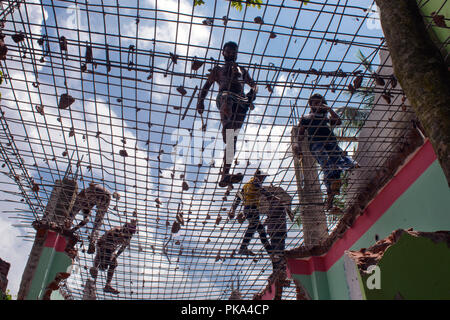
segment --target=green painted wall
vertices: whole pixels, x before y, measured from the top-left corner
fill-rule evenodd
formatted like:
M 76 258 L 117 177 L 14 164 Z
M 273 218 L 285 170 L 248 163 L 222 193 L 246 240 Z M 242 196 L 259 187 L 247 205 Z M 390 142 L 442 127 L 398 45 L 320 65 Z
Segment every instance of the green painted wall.
M 39 300 L 43 297 L 45 289 L 49 283 L 55 279 L 57 273 L 62 272 L 66 272 L 71 265 L 73 261 L 65 254 L 60 252 L 56 252 L 53 248 L 45 247 L 43 250 L 39 260 L 39 263 L 34 276 L 30 289 L 26 298 L 28 300 Z
M 444 241 L 436 244 L 430 239 L 423 237 L 415 237 L 405 232 L 394 245 L 387 249 L 382 258 L 377 265 L 379 268 L 380 289 L 368 289 L 366 283 L 371 274 L 361 274 L 363 289 L 367 300 L 391 300 L 398 296 L 408 300 L 427 299 L 450 299 L 450 249 Z
M 444 2 L 443 0 L 431 0 L 427 1 L 423 0 L 416 0 L 423 14 L 428 17 L 434 12 L 439 12 L 439 15 L 443 15 L 448 19 L 450 16 L 450 2 L 447 1 L 443 7 L 442 6 Z M 445 43 L 450 36 L 450 29 L 436 26 L 436 24 L 432 22 L 432 18 L 426 18 L 426 21 L 432 25 L 432 31 L 434 35 L 433 37 L 437 38 L 437 41 L 441 43 Z M 450 43 L 445 46 L 447 53 L 450 52 Z M 425 5 L 421 6 L 422 2 Z
M 300 282 L 313 300 L 329 300 L 330 298 L 328 287 L 329 287 L 327 273 L 321 272 L 314 272 L 311 276 L 303 275 L 292 275 L 293 279 Z
M 358 250 L 372 246 L 375 242 L 375 235 L 378 235 L 380 240 L 386 237 L 393 231 L 397 229 L 406 229 L 413 228 L 418 231 L 426 231 L 430 232 L 442 230 L 450 230 L 450 192 L 442 169 L 436 160 L 413 184 L 361 238 L 349 249 L 352 250 Z M 345 275 L 343 258 L 340 258 L 327 273 L 331 299 L 349 299 L 349 295 Z
M 378 235 L 379 239 L 385 238 L 397 229 L 406 229 L 413 228 L 418 231 L 426 231 L 430 232 L 442 230 L 450 230 L 450 192 L 443 172 L 437 161 L 434 162 L 385 213 L 349 250 L 358 250 L 372 246 L 375 242 L 375 235 Z M 342 256 L 327 272 L 314 272 L 311 276 L 293 275 L 294 279 L 299 280 L 310 294 L 313 299 L 349 299 L 349 291 L 347 285 L 344 267 L 344 260 Z

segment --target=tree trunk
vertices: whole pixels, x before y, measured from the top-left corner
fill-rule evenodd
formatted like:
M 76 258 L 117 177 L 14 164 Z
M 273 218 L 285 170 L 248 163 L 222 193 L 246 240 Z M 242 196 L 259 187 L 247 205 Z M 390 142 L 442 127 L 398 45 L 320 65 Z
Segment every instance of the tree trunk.
M 294 153 L 294 164 L 300 207 L 300 212 L 303 228 L 304 245 L 310 247 L 318 244 L 328 236 L 328 231 L 323 202 L 322 191 L 320 187 L 319 178 L 316 162 L 310 153 L 306 133 L 301 145 L 302 157 L 297 157 Z M 297 137 L 298 127 L 294 127 L 291 134 L 291 141 L 293 146 L 297 141 Z
M 415 0 L 375 0 L 380 10 L 380 18 L 385 37 L 392 59 L 395 74 L 433 146 L 450 187 L 450 73 L 439 50 L 432 41 L 427 31 L 418 7 Z

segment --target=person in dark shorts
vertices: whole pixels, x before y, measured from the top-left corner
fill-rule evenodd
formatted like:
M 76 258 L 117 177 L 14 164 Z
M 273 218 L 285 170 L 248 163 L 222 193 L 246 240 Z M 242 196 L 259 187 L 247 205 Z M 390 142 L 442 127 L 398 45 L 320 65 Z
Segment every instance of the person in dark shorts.
M 236 63 L 238 49 L 238 45 L 231 41 L 224 44 L 222 52 L 225 62 L 222 66 L 216 65 L 211 71 L 206 82 L 199 94 L 197 105 L 197 112 L 201 115 L 204 111 L 204 100 L 211 86 L 216 82 L 219 84 L 219 91 L 216 98 L 216 105 L 220 112 L 220 116 L 222 127 L 222 133 L 224 144 L 233 143 L 233 147 L 232 151 L 234 156 L 236 149 L 237 136 L 234 133 L 241 128 L 245 120 L 248 109 L 254 109 L 253 102 L 256 98 L 257 88 L 256 84 L 245 69 Z M 242 174 L 230 175 L 231 161 L 226 161 L 228 153 L 224 152 L 224 161 L 221 179 L 219 182 L 219 187 L 226 187 L 231 184 L 241 182 L 243 177 Z M 233 141 L 227 141 L 227 130 L 233 132 Z M 250 85 L 251 89 L 245 96 L 244 92 L 244 84 Z
M 112 287 L 111 283 L 115 270 L 118 265 L 117 259 L 122 252 L 129 246 L 132 236 L 136 233 L 137 225 L 137 221 L 133 219 L 130 223 L 126 223 L 121 227 L 115 227 L 105 233 L 97 242 L 97 253 L 94 260 L 94 266 L 90 268 L 90 273 L 93 278 L 96 279 L 98 275 L 98 270 L 105 271 L 107 270 L 107 280 L 103 291 L 114 294 L 119 294 L 120 292 Z
M 340 189 L 342 184 L 341 175 L 344 171 L 358 167 L 357 163 L 347 155 L 339 146 L 336 137 L 332 131 L 332 127 L 342 124 L 342 122 L 339 116 L 328 106 L 324 97 L 319 94 L 313 94 L 308 101 L 311 111 L 309 114 L 301 118 L 299 125 L 298 136 L 298 144 L 302 141 L 306 132 L 308 136 L 309 148 L 313 156 L 317 161 L 322 169 L 324 177 L 324 181 L 327 191 L 327 209 L 331 209 L 335 195 L 340 194 Z M 294 153 L 299 155 L 300 145 L 294 146 Z M 330 112 L 330 117 L 326 116 Z

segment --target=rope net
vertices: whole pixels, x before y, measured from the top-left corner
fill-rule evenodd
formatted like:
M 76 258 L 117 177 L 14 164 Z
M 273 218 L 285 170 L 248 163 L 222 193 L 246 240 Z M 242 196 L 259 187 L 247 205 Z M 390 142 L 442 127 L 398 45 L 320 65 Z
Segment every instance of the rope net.
M 326 193 L 320 166 L 303 169 L 319 173 L 320 192 L 312 195 L 314 203 L 304 203 L 299 197 L 291 148 L 291 130 L 308 111 L 307 100 L 316 91 L 326 97 L 329 106 L 338 112 L 344 122 L 334 130 L 341 148 L 360 163 L 360 168 L 349 176 L 335 201 L 342 212 L 351 205 L 371 177 L 395 153 L 414 117 L 393 74 L 374 1 L 329 0 L 304 2 L 285 0 L 264 1 L 260 8 L 243 6 L 239 11 L 226 0 L 209 0 L 198 6 L 187 0 L 132 0 L 128 1 L 98 0 L 84 1 L 2 1 L 2 33 L 8 49 L 5 60 L 1 62 L 2 82 L 0 133 L 2 164 L 2 189 L 9 193 L 7 201 L 25 204 L 26 209 L 12 210 L 26 240 L 33 241 L 35 232 L 30 223 L 42 217 L 56 181 L 62 180 L 68 169 L 77 174 L 78 192 L 93 182 L 100 185 L 113 194 L 99 234 L 137 218 L 137 233 L 132 237 L 130 245 L 119 257 L 112 284 L 121 293 L 117 295 L 103 292 L 107 272 L 100 271 L 96 285 L 97 299 L 227 299 L 237 286 L 244 299 L 250 299 L 264 288 L 272 271 L 272 264 L 256 233 L 249 247 L 256 256 L 240 256 L 236 254 L 247 226 L 227 216 L 236 195 L 258 168 L 268 175 L 263 185 L 280 187 L 291 196 L 294 220 L 287 223 L 286 250 L 303 245 L 302 206 L 324 204 Z M 232 172 L 244 174 L 243 181 L 232 188 L 218 187 L 224 150 L 219 111 L 216 106 L 217 85 L 212 87 L 205 100 L 205 111 L 201 117 L 196 111 L 197 98 L 210 70 L 224 61 L 220 49 L 230 40 L 240 45 L 237 62 L 247 70 L 259 87 L 254 110 L 248 112 L 239 134 Z M 71 275 L 64 284 L 64 292 L 75 299 L 82 299 L 94 257 L 87 249 L 96 209 L 94 207 L 89 224 L 79 230 L 81 239 Z M 332 232 L 341 215 L 325 209 L 328 231 Z M 283 291 L 283 299 L 296 299 L 295 284 Z M 173 233 L 172 226 L 181 213 L 184 220 L 178 232 Z M 82 219 L 80 212 L 74 223 Z

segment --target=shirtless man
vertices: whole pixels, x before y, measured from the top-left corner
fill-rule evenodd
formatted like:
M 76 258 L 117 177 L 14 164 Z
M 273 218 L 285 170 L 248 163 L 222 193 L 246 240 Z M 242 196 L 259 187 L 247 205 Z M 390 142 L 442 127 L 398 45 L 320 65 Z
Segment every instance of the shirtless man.
M 227 145 L 227 129 L 231 129 L 234 137 L 234 141 L 228 141 L 233 144 L 233 155 L 235 154 L 236 148 L 237 136 L 233 133 L 240 129 L 244 122 L 248 108 L 253 109 L 254 107 L 252 103 L 256 97 L 257 90 L 257 86 L 246 70 L 238 65 L 236 62 L 238 50 L 238 45 L 234 42 L 228 42 L 224 44 L 222 52 L 225 62 L 223 66 L 218 65 L 213 68 L 205 84 L 199 94 L 197 106 L 197 110 L 200 115 L 204 112 L 204 100 L 211 86 L 216 82 L 219 84 L 219 92 L 216 99 L 216 105 L 220 112 L 222 127 L 223 142 Z M 231 161 L 227 161 L 227 155 L 224 151 L 224 161 L 222 173 L 222 177 L 219 183 L 219 187 L 225 187 L 233 183 L 237 183 L 241 181 L 243 177 L 242 175 L 230 175 Z M 250 85 L 251 89 L 245 96 L 244 94 L 244 84 Z
M 81 209 L 83 213 L 83 220 L 76 226 L 72 230 L 73 233 L 88 223 L 93 207 L 97 207 L 96 215 L 93 228 L 89 239 L 90 245 L 89 243 L 88 253 L 92 255 L 95 251 L 95 243 L 99 229 L 103 222 L 104 217 L 110 204 L 111 196 L 110 192 L 100 185 L 94 183 L 90 183 L 89 187 L 83 190 L 78 194 L 74 205 L 68 219 L 70 224 Z
M 98 268 L 102 271 L 108 270 L 106 284 L 103 291 L 115 294 L 121 293 L 110 285 L 116 268 L 118 264 L 117 259 L 122 252 L 129 246 L 132 236 L 136 233 L 137 220 L 133 220 L 121 227 L 115 227 L 105 233 L 97 242 L 97 253 L 94 262 L 94 266 L 90 268 L 90 273 L 93 278 L 96 279 L 98 274 Z M 115 254 L 116 248 L 118 250 Z

